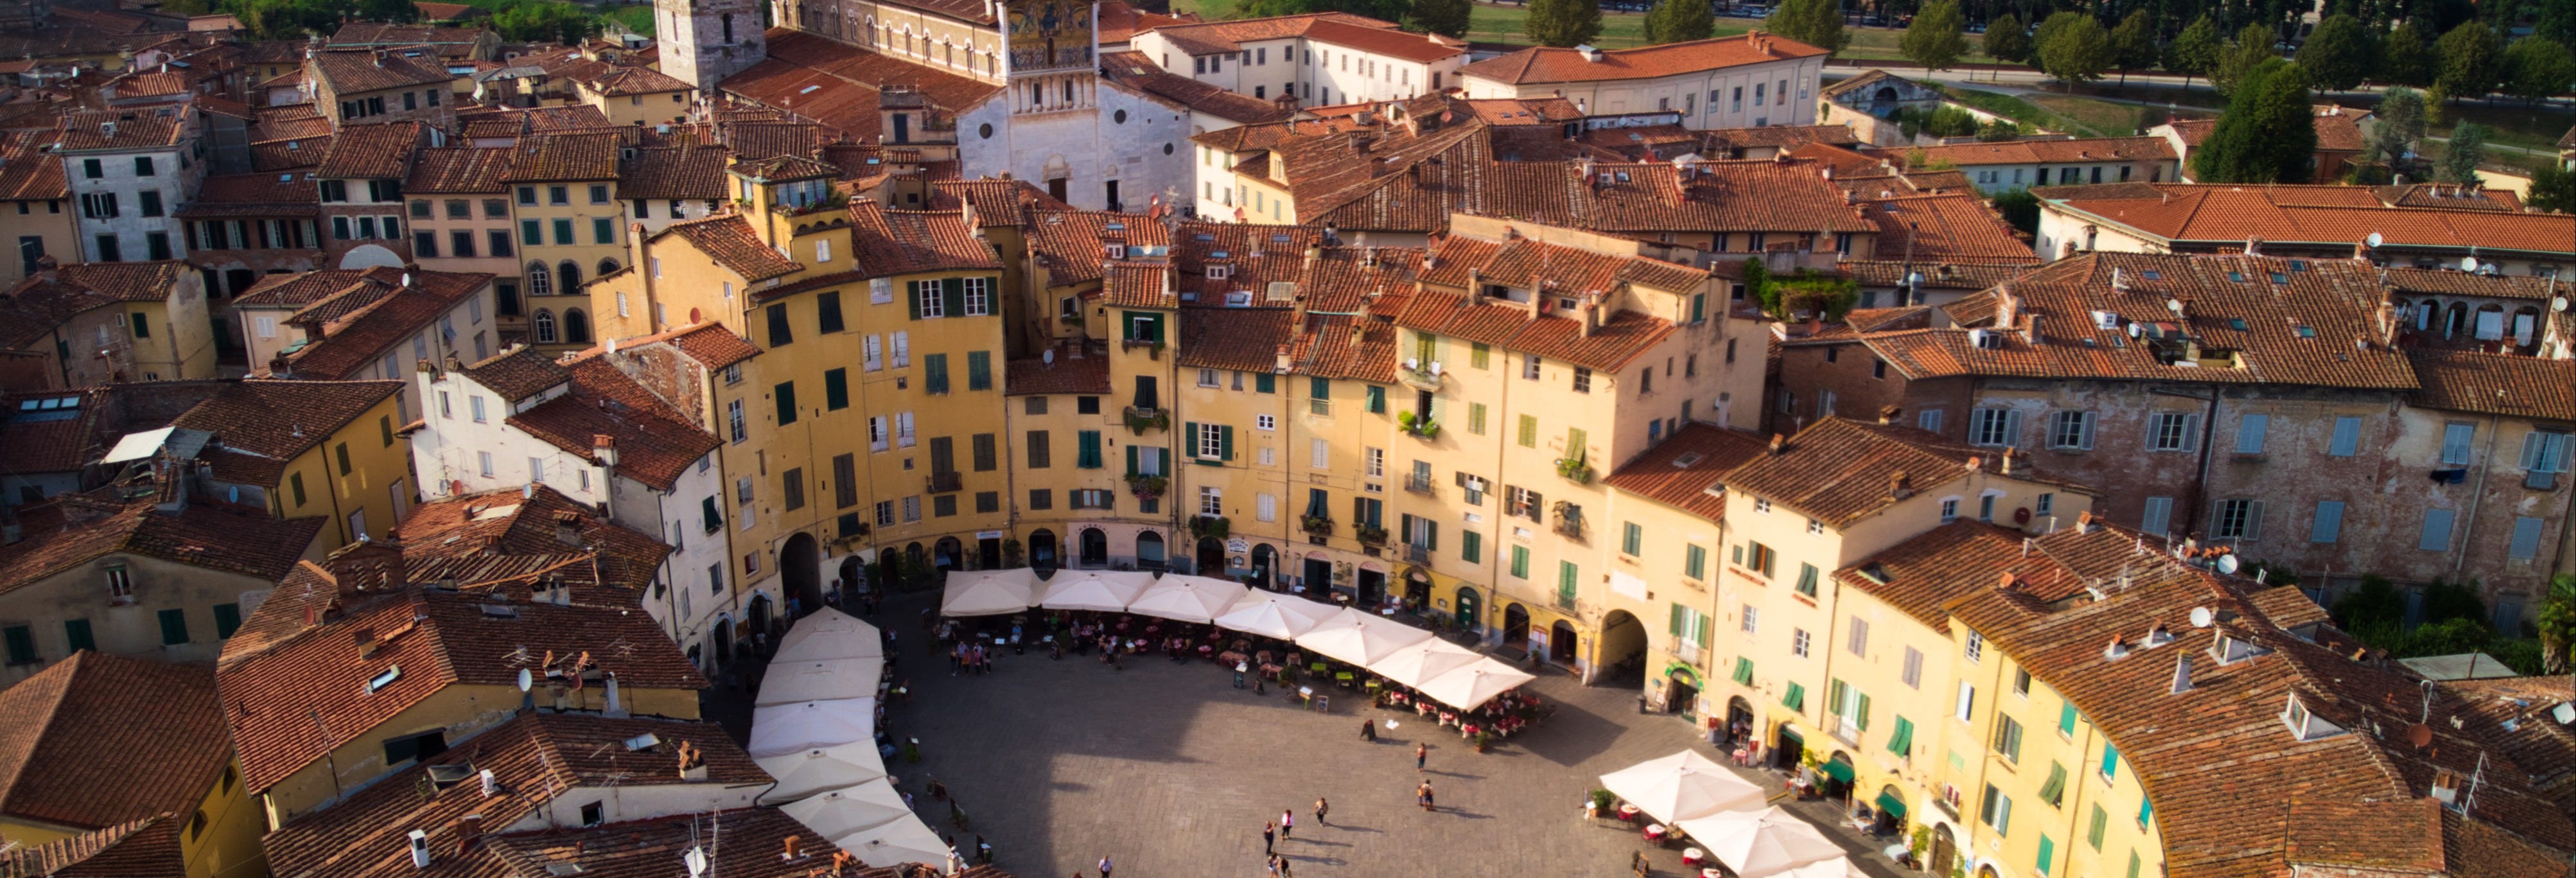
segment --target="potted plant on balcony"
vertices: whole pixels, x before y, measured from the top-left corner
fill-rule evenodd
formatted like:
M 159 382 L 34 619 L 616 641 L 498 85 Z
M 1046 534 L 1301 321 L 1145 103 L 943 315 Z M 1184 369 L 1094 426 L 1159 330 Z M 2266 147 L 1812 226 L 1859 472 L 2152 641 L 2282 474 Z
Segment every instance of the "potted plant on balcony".
M 1433 439 L 1440 429 L 1435 420 L 1425 417 L 1421 417 L 1411 411 L 1399 412 L 1398 418 L 1399 426 L 1406 434 L 1425 439 Z
M 1333 528 L 1333 521 L 1328 517 L 1317 515 L 1307 515 L 1301 517 L 1301 527 L 1304 532 L 1313 535 L 1327 535 L 1331 533 Z
M 1188 524 L 1193 536 L 1223 540 L 1230 534 L 1230 520 L 1223 516 L 1203 516 L 1193 516 Z
M 1168 486 L 1168 480 L 1166 476 L 1150 474 L 1129 474 L 1126 479 L 1131 491 L 1141 500 L 1151 500 L 1159 498 Z
M 1355 527 L 1355 535 L 1360 542 L 1371 545 L 1382 545 L 1387 541 L 1388 533 L 1385 528 L 1362 525 Z
M 1579 484 L 1588 484 L 1593 476 L 1593 471 L 1586 461 L 1580 458 L 1568 457 L 1556 459 L 1555 463 L 1556 471 L 1561 477 Z
M 1142 412 L 1133 407 L 1129 407 L 1124 414 L 1125 425 L 1135 434 L 1140 435 L 1148 429 L 1169 430 L 1169 413 L 1159 408 L 1148 413 Z

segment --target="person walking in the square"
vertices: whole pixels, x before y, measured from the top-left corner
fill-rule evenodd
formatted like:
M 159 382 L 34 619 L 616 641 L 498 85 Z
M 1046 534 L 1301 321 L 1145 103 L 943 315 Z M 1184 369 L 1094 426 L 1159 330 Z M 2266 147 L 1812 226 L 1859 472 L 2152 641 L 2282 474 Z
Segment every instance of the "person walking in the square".
M 1417 787 L 1417 802 L 1427 812 L 1436 811 L 1434 796 L 1434 791 L 1430 782 L 1426 779 Z
M 1314 807 L 1315 820 L 1318 825 L 1328 825 L 1327 816 L 1329 805 L 1326 798 L 1319 796 Z
M 1283 841 L 1290 837 L 1293 830 L 1293 809 L 1283 809 L 1280 825 L 1280 837 Z
M 1275 824 L 1266 822 L 1262 834 L 1265 845 L 1265 855 L 1275 853 L 1275 839 L 1277 828 Z
M 1109 857 L 1104 856 L 1097 864 L 1097 868 L 1101 874 L 1101 878 L 1111 878 L 1113 867 L 1113 863 Z
M 1417 773 L 1421 773 L 1425 771 L 1425 767 L 1427 760 L 1427 743 L 1418 743 L 1415 755 L 1417 768 Z
M 1364 741 L 1374 743 L 1377 739 L 1376 729 L 1374 723 L 1364 719 L 1361 736 Z

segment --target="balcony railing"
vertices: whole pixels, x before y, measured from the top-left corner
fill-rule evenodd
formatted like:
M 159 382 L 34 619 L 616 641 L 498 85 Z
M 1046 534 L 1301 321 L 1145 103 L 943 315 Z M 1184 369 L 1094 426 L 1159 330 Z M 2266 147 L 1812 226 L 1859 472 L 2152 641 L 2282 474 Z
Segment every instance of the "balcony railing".
M 1559 516 L 1551 526 L 1552 530 L 1559 535 L 1570 539 L 1579 540 L 1584 539 L 1584 521 L 1578 517 Z
M 1399 379 L 1405 385 L 1420 390 L 1437 392 L 1442 388 L 1443 376 L 1441 372 L 1432 370 L 1438 368 L 1438 364 L 1425 364 L 1423 368 L 1409 368 L 1399 367 L 1398 373 Z
M 1694 666 L 1703 666 L 1708 650 L 1701 645 L 1675 639 L 1668 644 L 1667 651 L 1675 660 Z
M 1435 491 L 1433 479 L 1429 475 L 1415 474 L 1406 477 L 1403 483 L 1404 489 L 1410 492 L 1427 495 L 1432 495 Z
M 1363 544 L 1373 546 L 1383 546 L 1388 538 L 1388 532 L 1382 527 L 1372 527 L 1365 525 L 1355 526 L 1355 537 Z
M 962 473 L 954 471 L 932 473 L 927 476 L 928 491 L 932 493 L 948 493 L 962 490 Z
M 1415 563 L 1429 563 L 1432 551 L 1428 546 L 1408 544 L 1403 547 L 1403 556 L 1405 560 Z

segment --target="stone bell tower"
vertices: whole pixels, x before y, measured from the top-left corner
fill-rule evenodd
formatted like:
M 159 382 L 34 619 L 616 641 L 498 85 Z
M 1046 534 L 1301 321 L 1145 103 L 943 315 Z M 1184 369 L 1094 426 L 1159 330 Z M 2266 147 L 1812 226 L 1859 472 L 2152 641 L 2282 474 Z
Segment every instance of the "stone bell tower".
M 712 91 L 721 80 L 761 62 L 766 56 L 761 0 L 654 0 L 660 71 L 690 84 L 702 92 Z

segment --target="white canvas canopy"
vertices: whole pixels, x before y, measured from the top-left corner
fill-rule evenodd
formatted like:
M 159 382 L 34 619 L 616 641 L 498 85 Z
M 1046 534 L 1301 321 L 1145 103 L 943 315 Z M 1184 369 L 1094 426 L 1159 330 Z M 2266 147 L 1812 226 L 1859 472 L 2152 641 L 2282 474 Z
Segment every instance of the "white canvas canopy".
M 1277 639 L 1292 639 L 1337 612 L 1336 607 L 1287 595 L 1268 592 L 1250 592 L 1214 620 L 1219 627 Z
M 1534 676 L 1488 658 L 1480 657 L 1474 663 L 1432 678 L 1413 686 L 1425 696 L 1463 710 L 1473 710 L 1497 695 L 1535 680 Z
M 1775 874 L 1772 878 L 1867 878 L 1867 873 L 1863 872 L 1844 855 L 1792 868 Z
M 1154 584 L 1153 574 L 1144 571 L 1060 570 L 1048 583 L 1040 602 L 1046 609 L 1110 612 L 1125 612 L 1133 600 Z
M 874 742 L 870 740 L 817 748 L 774 756 L 756 758 L 755 762 L 778 783 L 762 797 L 765 803 L 788 802 L 885 778 L 882 760 Z
M 1479 654 L 1436 638 L 1399 648 L 1384 658 L 1368 665 L 1369 670 L 1402 686 L 1415 687 L 1444 674 L 1473 664 L 1481 658 Z
M 1761 808 L 1767 796 L 1764 789 L 1695 752 L 1686 750 L 1601 776 L 1602 786 L 1659 821 L 1669 823 L 1699 818 L 1727 811 L 1746 811 Z
M 1128 604 L 1128 611 L 1136 613 L 1190 622 L 1208 623 L 1225 612 L 1248 592 L 1247 586 L 1232 581 L 1195 575 L 1173 574 L 1163 576 Z
M 833 838 L 854 834 L 914 815 L 887 780 L 879 779 L 814 796 L 781 806 L 779 810 L 796 819 L 818 835 Z
M 1303 649 L 1347 663 L 1366 666 L 1392 655 L 1398 649 L 1432 639 L 1430 632 L 1389 620 L 1352 608 L 1344 608 L 1296 637 L 1295 642 Z
M 1679 820 L 1677 824 L 1695 843 L 1743 878 L 1764 878 L 1781 874 L 1797 867 L 1844 856 L 1844 850 L 1810 824 L 1775 806 L 1757 811 L 1729 811 L 1694 819 Z
M 858 742 L 873 742 L 874 698 L 854 698 L 755 708 L 752 734 L 747 750 L 754 759 Z
M 755 706 L 770 706 L 810 701 L 825 701 L 875 696 L 883 673 L 883 658 L 849 658 L 792 663 L 772 662 L 761 686 Z M 818 644 L 823 641 L 808 640 Z
M 1042 585 L 1033 571 L 1027 568 L 1001 570 L 963 571 L 952 570 L 947 575 L 940 614 L 947 616 L 995 615 L 1020 612 L 1036 604 Z
M 870 867 L 887 868 L 907 863 L 945 864 L 949 855 L 949 848 L 916 817 L 896 820 L 868 829 L 833 839 L 835 846 L 851 853 Z
M 782 638 L 772 659 L 773 663 L 873 657 L 881 657 L 883 653 L 882 639 L 875 626 L 829 607 L 823 607 L 797 621 Z

